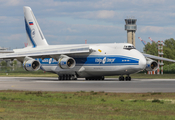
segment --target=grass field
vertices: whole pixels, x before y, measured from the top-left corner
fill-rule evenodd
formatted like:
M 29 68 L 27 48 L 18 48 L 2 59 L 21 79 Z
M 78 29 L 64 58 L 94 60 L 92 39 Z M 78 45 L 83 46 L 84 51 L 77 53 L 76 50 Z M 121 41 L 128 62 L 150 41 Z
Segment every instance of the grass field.
M 86 92 L 82 91 L 76 92 L 45 92 L 37 91 L 33 92 L 29 91 L 13 91 L 10 90 L 6 91 L 0 91 L 0 120 L 29 120 L 33 119 L 38 120 L 95 120 L 140 120 L 153 120 L 151 119 L 158 120 L 171 120 L 175 119 L 175 93 L 114 93 L 96 92 L 90 91 L 92 92 Z M 18 72 L 0 73 L 0 76 L 7 77 L 59 77 L 55 74 L 49 73 L 45 73 L 41 72 Z M 153 75 L 149 75 L 138 73 L 140 74 L 132 74 L 131 76 L 132 78 L 161 79 L 175 79 L 175 74 Z M 110 76 L 113 78 L 118 78 L 118 76 Z M 107 78 L 111 78 L 108 75 Z
M 32 72 L 27 73 L 23 72 L 25 73 L 0 73 L 0 77 L 58 77 L 58 75 L 57 74 L 49 73 L 36 73 L 34 72 L 30 73 Z
M 138 120 L 171 120 L 175 119 L 175 93 L 114 93 L 96 92 L 90 91 L 92 92 L 85 92 L 83 91 L 71 93 L 69 92 L 45 92 L 37 91 L 39 92 L 21 91 L 13 91 L 9 90 L 7 91 L 0 91 L 0 119 L 5 120 L 7 119 L 12 120 L 29 120 L 33 119 L 40 120 L 46 119 L 47 120 L 105 120 Z

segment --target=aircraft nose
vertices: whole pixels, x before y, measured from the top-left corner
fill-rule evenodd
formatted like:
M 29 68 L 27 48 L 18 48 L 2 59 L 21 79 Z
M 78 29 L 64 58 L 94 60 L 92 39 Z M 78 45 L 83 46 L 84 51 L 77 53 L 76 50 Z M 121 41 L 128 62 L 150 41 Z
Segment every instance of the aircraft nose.
M 145 69 L 146 67 L 146 58 L 142 55 L 144 54 L 139 55 L 141 56 L 139 59 L 139 66 L 141 70 Z
M 144 70 L 146 67 L 146 59 L 144 55 L 140 52 L 137 50 L 133 50 L 135 56 L 139 61 L 139 63 L 137 69 L 140 70 Z

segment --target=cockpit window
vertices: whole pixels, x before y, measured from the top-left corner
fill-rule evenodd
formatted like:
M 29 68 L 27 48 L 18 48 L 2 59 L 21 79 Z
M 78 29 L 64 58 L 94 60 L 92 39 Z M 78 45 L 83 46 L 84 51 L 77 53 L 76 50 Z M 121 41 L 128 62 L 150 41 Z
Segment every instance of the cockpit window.
M 134 49 L 136 48 L 132 45 L 125 45 L 123 49 L 132 50 L 130 49 Z

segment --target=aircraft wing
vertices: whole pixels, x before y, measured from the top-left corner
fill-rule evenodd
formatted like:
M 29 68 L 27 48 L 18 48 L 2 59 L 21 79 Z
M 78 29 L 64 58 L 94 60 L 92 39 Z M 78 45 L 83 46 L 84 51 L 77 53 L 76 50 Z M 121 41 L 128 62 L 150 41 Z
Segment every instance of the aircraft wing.
M 143 53 L 144 56 L 148 58 L 152 58 L 153 59 L 166 61 L 171 62 L 175 62 L 175 60 L 170 59 L 156 56 Z
M 0 53 L 14 53 L 14 51 L 12 50 L 0 50 Z
M 22 58 L 26 57 L 26 56 L 34 58 L 42 58 L 43 56 L 48 57 L 56 55 L 57 56 L 64 54 L 71 54 L 86 53 L 90 52 L 89 46 L 87 45 L 79 46 L 81 45 L 75 45 L 77 46 L 73 46 L 61 47 L 60 45 L 60 49 L 58 45 L 58 47 L 51 48 L 47 48 L 47 45 L 46 48 L 40 49 L 34 48 L 26 50 L 27 49 L 21 49 L 17 51 L 14 50 L 14 53 L 1 54 L 0 57 L 0 59 L 7 59 Z

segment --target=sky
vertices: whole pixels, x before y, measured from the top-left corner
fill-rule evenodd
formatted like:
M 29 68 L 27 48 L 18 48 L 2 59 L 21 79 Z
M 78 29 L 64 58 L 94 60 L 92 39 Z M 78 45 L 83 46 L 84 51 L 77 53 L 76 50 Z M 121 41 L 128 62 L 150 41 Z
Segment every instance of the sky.
M 11 49 L 18 48 L 22 48 L 26 45 L 24 45 L 27 41 L 26 33 L 24 23 L 24 19 L 23 6 L 29 6 L 32 10 L 48 43 L 51 45 L 70 44 L 84 44 L 86 39 L 88 44 L 105 43 L 127 43 L 127 33 L 124 28 L 125 23 L 124 19 L 131 17 L 137 19 L 137 28 L 135 42 L 136 40 L 136 47 L 139 51 L 143 51 L 144 46 L 137 37 L 140 37 L 147 42 L 152 42 L 147 38 L 150 37 L 155 41 L 163 41 L 170 38 L 175 38 L 175 0 L 0 0 L 0 46 L 5 47 Z

